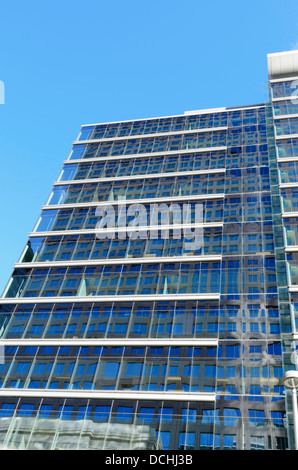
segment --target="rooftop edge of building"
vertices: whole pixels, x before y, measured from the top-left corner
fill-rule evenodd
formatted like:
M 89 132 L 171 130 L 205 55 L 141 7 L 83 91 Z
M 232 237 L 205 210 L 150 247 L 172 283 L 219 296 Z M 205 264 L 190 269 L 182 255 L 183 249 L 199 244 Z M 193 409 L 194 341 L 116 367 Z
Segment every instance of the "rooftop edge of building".
M 146 121 L 153 120 L 175 118 L 184 117 L 188 115 L 194 115 L 209 114 L 234 110 L 240 110 L 252 108 L 256 108 L 263 107 L 264 103 L 259 104 L 245 105 L 228 107 L 214 108 L 202 109 L 185 111 L 183 114 L 170 115 L 158 116 L 154 117 L 142 118 L 123 120 L 112 121 L 92 123 L 86 124 L 82 124 L 80 128 L 88 127 L 106 125 L 125 123 L 138 122 L 146 120 Z
M 184 114 L 185 115 L 208 114 L 236 110 L 242 110 L 252 108 L 252 109 L 265 106 L 264 105 L 264 103 L 258 103 L 260 104 L 245 105 L 216 108 L 205 109 L 197 110 L 185 111 Z

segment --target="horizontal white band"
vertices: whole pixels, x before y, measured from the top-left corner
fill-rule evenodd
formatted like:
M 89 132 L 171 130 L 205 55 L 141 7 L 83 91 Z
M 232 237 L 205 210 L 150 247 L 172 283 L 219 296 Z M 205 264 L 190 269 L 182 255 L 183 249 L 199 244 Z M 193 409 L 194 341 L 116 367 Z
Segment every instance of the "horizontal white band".
M 293 97 L 294 96 L 289 95 L 291 96 L 280 97 L 272 98 L 272 104 L 273 104 L 279 101 L 288 101 L 293 100 Z M 294 98 L 295 100 L 296 98 L 296 97 Z M 287 81 L 289 81 L 288 79 Z
M 145 231 L 166 230 L 189 229 L 193 229 L 197 227 L 208 228 L 223 228 L 223 222 L 209 222 L 211 223 L 193 224 L 185 224 L 177 225 L 179 224 L 171 225 L 145 226 L 137 227 L 121 228 L 114 227 L 116 229 L 108 231 L 104 229 L 92 229 L 70 230 L 53 231 L 35 232 L 31 232 L 29 235 L 30 239 L 31 237 L 62 236 L 70 235 L 72 236 L 81 235 L 85 235 L 105 233 L 132 232 L 135 230 L 140 232 Z
M 283 82 L 288 82 L 293 81 L 298 79 L 298 76 L 293 76 L 295 77 L 286 77 L 274 79 L 271 79 L 269 80 L 270 84 L 273 83 L 271 84 Z
M 298 186 L 298 182 L 292 182 L 290 183 L 280 183 L 279 186 L 281 189 L 292 188 L 296 188 L 297 190 Z
M 296 162 L 298 161 L 298 156 L 294 157 L 291 157 L 277 158 L 277 163 L 281 163 Z
M 294 293 L 298 293 L 298 286 L 288 286 L 289 292 Z
M 46 303 L 50 304 L 57 303 L 90 303 L 113 302 L 138 302 L 143 301 L 147 302 L 162 301 L 199 300 L 220 300 L 220 293 L 209 294 L 173 294 L 129 295 L 120 295 L 98 296 L 86 296 L 48 297 L 22 297 L 0 298 L 0 304 L 29 304 Z
M 298 138 L 298 134 L 289 134 L 285 135 L 275 136 L 275 140 L 280 141 L 278 140 L 282 140 L 297 139 Z
M 285 249 L 286 252 L 297 252 L 298 250 L 298 246 L 296 245 L 289 245 L 291 246 L 286 246 Z
M 42 338 L 36 339 L 37 338 L 21 339 L 0 339 L 0 346 L 38 346 L 42 347 L 47 346 L 106 346 L 106 347 L 110 346 L 114 347 L 119 346 L 143 347 L 148 346 L 156 347 L 171 346 L 197 346 L 195 347 L 204 346 L 218 346 L 218 340 L 210 338 L 149 338 L 147 337 L 143 339 L 137 338 L 92 338 L 56 338 L 46 339 Z
M 92 390 L 50 389 L 10 389 L 0 388 L 0 395 L 3 397 L 21 397 L 44 398 L 61 398 L 65 399 L 69 398 L 100 399 L 139 400 L 177 401 L 214 402 L 216 398 L 215 393 L 203 393 L 205 392 L 187 393 L 178 391 L 174 393 L 172 392 L 156 392 L 134 391 L 117 391 L 111 390 L 107 391 L 97 390 Z
M 298 212 L 283 212 L 282 215 L 283 218 L 297 218 L 298 216 Z
M 298 118 L 298 114 L 296 114 L 292 113 L 294 114 L 290 114 L 276 115 L 274 116 L 274 120 L 280 120 L 278 119 L 282 120 L 287 119 Z

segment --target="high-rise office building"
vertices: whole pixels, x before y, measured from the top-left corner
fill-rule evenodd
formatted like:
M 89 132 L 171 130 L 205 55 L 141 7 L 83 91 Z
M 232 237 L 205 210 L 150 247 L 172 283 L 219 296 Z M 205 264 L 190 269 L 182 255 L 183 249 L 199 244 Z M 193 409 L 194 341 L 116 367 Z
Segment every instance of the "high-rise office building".
M 153 449 L 173 450 L 228 449 L 290 449 L 295 448 L 292 391 L 285 388 L 283 378 L 287 371 L 296 371 L 296 350 L 298 309 L 298 106 L 298 51 L 268 55 L 268 100 L 262 104 L 186 112 L 182 115 L 82 126 L 68 157 L 0 299 L 2 355 L 0 359 L 0 441 L 2 448 L 41 449 Z

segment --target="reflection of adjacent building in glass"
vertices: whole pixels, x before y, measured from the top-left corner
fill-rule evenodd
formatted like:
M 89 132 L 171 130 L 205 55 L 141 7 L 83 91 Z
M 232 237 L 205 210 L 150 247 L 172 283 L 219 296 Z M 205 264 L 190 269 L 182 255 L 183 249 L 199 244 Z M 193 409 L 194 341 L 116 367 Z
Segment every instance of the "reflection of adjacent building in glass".
M 298 148 L 297 103 L 291 99 L 293 81 L 298 77 L 294 52 L 268 55 L 269 99 L 265 104 L 187 112 L 183 115 L 83 126 L 69 154 L 23 250 L 0 300 L 0 332 L 5 355 L 0 367 L 0 443 L 3 448 L 50 449 L 161 449 L 165 450 L 206 449 L 294 449 L 292 397 L 284 388 L 284 372 L 296 369 L 298 270 L 298 213 L 297 206 Z M 142 211 L 141 223 L 134 225 L 136 213 L 128 212 L 129 237 L 122 226 L 124 202 Z M 163 219 L 158 209 L 172 206 L 176 208 Z M 190 219 L 180 218 L 186 204 L 190 209 Z M 196 227 L 199 243 L 189 243 Z M 156 211 L 153 225 L 149 215 L 153 206 Z M 98 224 L 113 221 L 106 231 Z M 201 218 L 197 220 L 195 210 L 199 205 Z M 107 209 L 110 219 L 105 219 L 102 208 Z
M 89 420 L 65 421 L 50 419 L 38 419 L 22 417 L 17 417 L 10 426 L 9 433 L 5 422 L 2 431 L 1 424 L 5 419 L 0 419 L 0 439 L 2 443 L 2 450 L 84 450 L 150 450 L 159 449 L 154 430 L 148 426 L 144 425 L 128 425 L 99 423 Z M 2 433 L 6 436 L 3 440 Z

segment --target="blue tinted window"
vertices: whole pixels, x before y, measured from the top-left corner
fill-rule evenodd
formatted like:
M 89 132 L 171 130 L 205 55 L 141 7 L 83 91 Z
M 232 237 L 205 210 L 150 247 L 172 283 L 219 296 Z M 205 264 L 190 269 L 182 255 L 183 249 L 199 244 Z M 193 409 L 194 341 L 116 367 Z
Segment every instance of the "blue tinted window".
M 118 374 L 119 370 L 119 363 L 111 363 L 106 363 L 103 376 L 106 378 L 116 378 Z
M 131 419 L 132 415 L 133 408 L 131 407 L 129 407 L 119 406 L 117 411 L 116 418 L 117 421 L 127 421 Z
M 142 374 L 143 364 L 141 363 L 129 363 L 127 366 L 126 372 L 126 376 L 141 376 Z
M 0 411 L 0 417 L 8 417 L 12 416 L 16 405 L 15 404 L 5 403 L 4 403 L 1 408 Z
M 59 410 L 60 410 L 58 414 L 57 415 L 58 418 L 65 420 L 70 420 L 71 418 L 72 413 L 73 409 L 73 406 L 60 406 Z
M 92 132 L 94 128 L 94 126 L 84 126 L 83 128 L 82 126 L 78 139 L 79 141 L 86 140 L 88 140 L 89 139 Z
M 106 406 L 102 405 L 103 406 L 96 406 L 94 415 L 94 419 L 99 420 L 108 420 L 110 411 L 110 406 Z
M 148 408 L 142 407 L 140 410 L 139 417 L 140 421 L 145 422 L 152 422 L 154 415 L 155 409 L 153 408 Z
M 205 377 L 215 377 L 216 375 L 216 366 L 206 365 L 205 368 Z
M 52 405 L 41 405 L 39 413 L 39 417 L 42 418 L 49 418 L 51 414 L 52 409 Z
M 18 364 L 16 369 L 16 373 L 27 373 L 29 368 L 31 364 L 30 362 L 26 363 L 20 363 Z
M 31 416 L 34 409 L 34 405 L 32 404 L 22 404 L 19 409 L 18 411 L 18 415 L 21 416 Z

